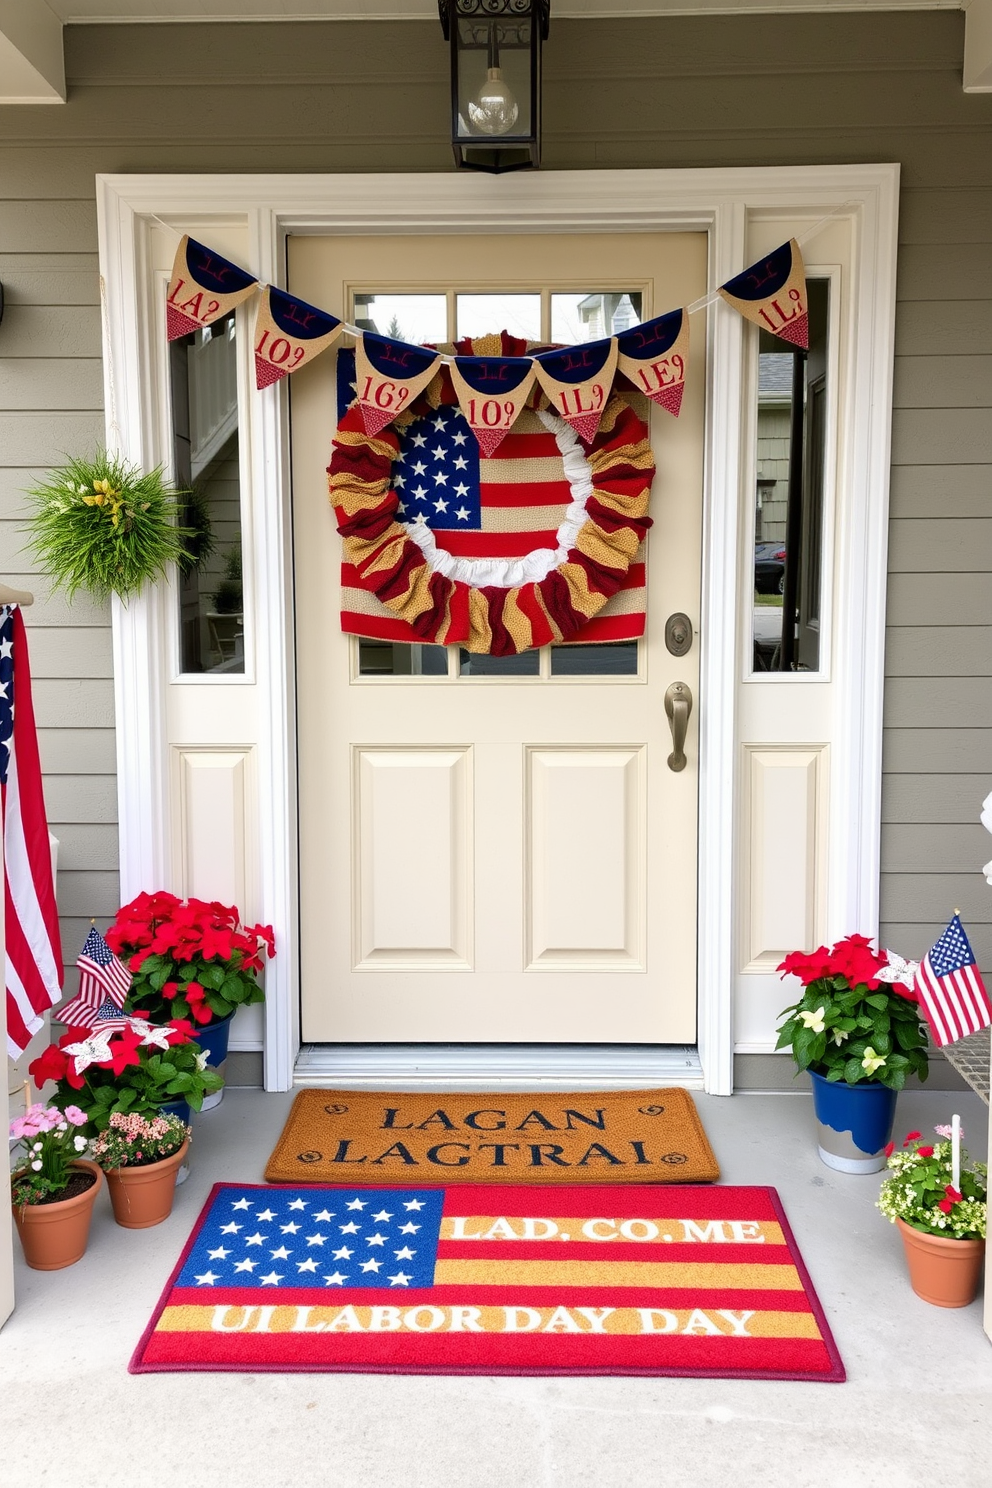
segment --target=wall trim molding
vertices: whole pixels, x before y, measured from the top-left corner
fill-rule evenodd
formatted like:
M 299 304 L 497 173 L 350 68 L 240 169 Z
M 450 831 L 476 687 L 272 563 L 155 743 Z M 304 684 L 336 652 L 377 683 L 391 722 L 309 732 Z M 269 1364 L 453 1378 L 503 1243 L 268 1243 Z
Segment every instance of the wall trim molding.
M 495 178 L 450 173 L 342 175 L 98 175 L 99 256 L 106 289 L 104 360 L 108 443 L 136 460 L 152 460 L 165 443 L 152 393 L 163 353 L 155 328 L 161 317 L 149 294 L 148 236 L 156 221 L 209 239 L 212 225 L 247 226 L 252 273 L 283 285 L 286 234 L 706 231 L 710 242 L 710 283 L 716 285 L 743 266 L 748 217 L 785 213 L 798 233 L 835 208 L 854 221 L 856 238 L 854 428 L 848 453 L 853 509 L 836 561 L 852 564 L 847 642 L 834 653 L 851 732 L 846 764 L 839 773 L 835 820 L 844 820 L 851 872 L 828 911 L 829 921 L 877 929 L 880 822 L 882 675 L 898 169 L 896 164 L 808 167 L 544 172 Z M 733 1090 L 734 841 L 740 455 L 745 392 L 742 321 L 722 305 L 709 308 L 700 676 L 699 1051 L 706 1090 L 725 1094 Z M 267 973 L 266 1088 L 290 1089 L 300 1041 L 296 922 L 296 784 L 287 390 L 284 383 L 251 397 L 243 425 L 249 432 L 258 614 L 267 616 L 256 636 L 261 916 L 275 925 L 282 949 Z M 113 615 L 117 715 L 122 896 L 168 880 L 167 775 L 164 726 L 172 616 L 169 585 L 159 584 Z M 116 369 L 116 419 L 110 402 L 110 360 Z

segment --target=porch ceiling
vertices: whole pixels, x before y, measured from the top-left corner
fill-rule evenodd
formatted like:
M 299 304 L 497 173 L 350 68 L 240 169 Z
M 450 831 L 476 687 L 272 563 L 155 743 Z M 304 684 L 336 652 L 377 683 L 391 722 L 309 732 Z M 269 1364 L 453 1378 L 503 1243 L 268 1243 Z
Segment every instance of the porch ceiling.
M 436 20 L 437 0 L 35 0 L 26 8 L 21 0 L 0 0 L 0 103 L 58 103 L 66 100 L 60 29 L 65 24 L 83 24 L 337 20 Z M 705 14 L 931 9 L 964 9 L 966 13 L 963 82 L 965 92 L 992 92 L 992 0 L 553 0 L 555 19 L 612 18 Z

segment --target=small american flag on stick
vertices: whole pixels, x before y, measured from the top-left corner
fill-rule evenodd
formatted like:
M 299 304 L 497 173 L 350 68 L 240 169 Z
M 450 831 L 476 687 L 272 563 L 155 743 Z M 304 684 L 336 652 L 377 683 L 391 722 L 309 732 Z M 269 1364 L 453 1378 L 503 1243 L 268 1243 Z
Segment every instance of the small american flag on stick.
M 936 1042 L 940 1047 L 955 1042 L 971 1033 L 978 1032 L 992 1023 L 992 1008 L 972 950 L 957 913 L 955 912 L 943 934 L 924 957 L 916 973 L 914 988 Z
M 132 979 L 126 967 L 111 951 L 103 936 L 95 927 L 91 927 L 82 951 L 77 960 L 80 976 L 78 996 L 57 1012 L 59 1021 L 70 1027 L 86 1028 L 96 1033 L 124 1022 L 125 1018 L 122 1010 Z

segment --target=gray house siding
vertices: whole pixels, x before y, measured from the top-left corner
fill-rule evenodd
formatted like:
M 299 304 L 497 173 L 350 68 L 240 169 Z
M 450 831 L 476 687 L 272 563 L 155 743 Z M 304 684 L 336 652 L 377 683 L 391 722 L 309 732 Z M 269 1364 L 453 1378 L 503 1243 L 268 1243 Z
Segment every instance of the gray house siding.
M 883 938 L 905 953 L 919 954 L 952 907 L 961 906 L 984 962 L 992 967 L 992 896 L 978 869 L 992 854 L 992 840 L 976 822 L 980 801 L 992 784 L 992 501 L 992 98 L 960 89 L 964 16 L 957 11 L 554 22 L 546 53 L 545 164 L 548 169 L 818 164 L 897 160 L 902 170 L 887 666 L 882 900 Z M 95 443 L 101 431 L 100 320 L 93 179 L 95 172 L 448 170 L 446 56 L 436 24 L 408 23 L 69 27 L 66 32 L 67 106 L 0 108 L 0 272 L 9 302 L 0 333 L 0 573 L 39 592 L 29 618 L 50 817 L 62 844 L 59 892 L 67 950 L 74 953 L 90 916 L 109 916 L 117 905 L 113 720 L 109 613 L 102 607 L 47 598 L 23 557 L 16 522 L 23 486 L 61 454 Z

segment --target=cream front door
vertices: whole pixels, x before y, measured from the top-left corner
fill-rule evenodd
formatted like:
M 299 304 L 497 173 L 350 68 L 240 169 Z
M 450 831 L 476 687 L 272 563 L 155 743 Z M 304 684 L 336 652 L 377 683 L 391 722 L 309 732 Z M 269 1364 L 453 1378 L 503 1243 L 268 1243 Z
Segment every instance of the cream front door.
M 653 409 L 650 428 L 657 466 L 647 547 L 648 621 L 645 638 L 624 644 L 550 648 L 501 661 L 438 648 L 362 642 L 340 631 L 340 547 L 325 479 L 336 418 L 335 355 L 330 353 L 293 376 L 291 388 L 299 751 L 302 1034 L 305 1042 L 426 1043 L 662 1044 L 695 1042 L 698 635 L 681 658 L 665 647 L 665 620 L 677 611 L 698 618 L 705 376 L 703 324 L 692 321 L 691 370 L 681 417 Z M 289 289 L 386 334 L 434 342 L 506 328 L 536 341 L 589 339 L 691 301 L 706 290 L 706 237 L 700 233 L 289 238 Z M 693 697 L 682 772 L 668 768 L 672 739 L 665 708 L 665 690 L 680 681 Z

